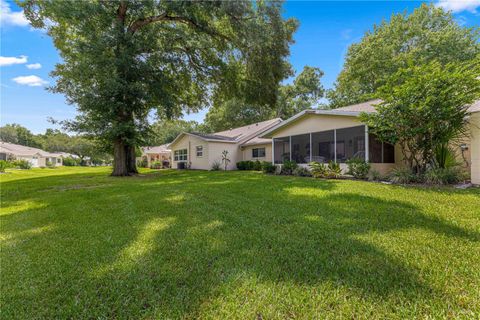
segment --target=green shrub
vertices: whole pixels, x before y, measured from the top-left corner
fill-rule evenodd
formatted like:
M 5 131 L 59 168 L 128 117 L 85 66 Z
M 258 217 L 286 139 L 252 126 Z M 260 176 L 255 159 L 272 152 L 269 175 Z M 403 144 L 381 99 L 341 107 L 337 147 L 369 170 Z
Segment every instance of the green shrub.
M 252 162 L 252 170 L 257 171 L 261 171 L 262 169 L 262 163 L 260 161 L 256 160 L 255 162 Z
M 314 161 L 309 163 L 310 171 L 313 177 L 318 178 L 324 178 L 326 177 L 327 167 L 325 164 Z
M 269 174 L 274 174 L 276 172 L 277 166 L 271 162 L 263 161 L 261 164 L 262 170 L 264 173 Z
M 405 167 L 398 167 L 393 169 L 389 176 L 390 181 L 391 181 L 395 183 L 405 184 L 414 183 L 418 183 L 423 181 L 423 177 L 420 175 L 414 174 L 411 168 Z
M 51 168 L 55 167 L 54 166 L 53 162 L 49 161 L 46 161 L 46 167 Z
M 358 158 L 354 158 L 347 160 L 348 172 L 348 174 L 349 174 L 358 179 L 366 179 L 370 170 L 371 166 L 369 163 L 362 159 Z
M 446 168 L 432 168 L 426 171 L 425 176 L 425 183 L 430 184 L 442 185 L 455 184 L 460 182 L 464 180 L 464 174 L 460 168 L 456 167 L 448 167 Z
M 310 171 L 307 168 L 299 166 L 293 170 L 293 175 L 298 176 L 307 177 L 311 177 L 312 175 Z
M 150 168 L 153 169 L 161 169 L 162 167 L 162 163 L 159 161 L 155 161 L 151 163 Z
M 239 161 L 241 162 L 237 162 L 237 169 L 240 170 L 252 170 L 253 166 L 253 162 L 251 161 Z
M 297 163 L 294 161 L 285 160 L 283 164 L 281 170 L 281 174 L 286 175 L 292 175 L 294 170 L 298 167 Z
M 16 160 L 13 162 L 14 166 L 20 169 L 30 169 L 32 168 L 32 164 L 29 161 L 25 160 L 21 159 L 23 160 Z
M 211 171 L 219 171 L 221 168 L 221 163 L 217 161 L 213 162 L 211 167 Z M 238 162 L 237 164 L 237 169 L 238 167 Z
M 373 181 L 379 181 L 383 180 L 383 176 L 381 175 L 379 171 L 373 169 L 369 171 L 368 180 Z
M 332 179 L 336 179 L 340 177 L 341 175 L 341 171 L 340 164 L 330 160 L 327 166 L 326 177 Z
M 433 163 L 434 167 L 439 168 L 449 168 L 457 166 L 458 164 L 456 160 L 455 153 L 453 149 L 446 143 L 444 143 L 435 147 L 434 152 L 434 158 Z
M 146 158 L 142 158 L 141 160 L 137 161 L 137 166 L 143 168 L 148 168 L 148 159 Z M 92 159 L 92 163 L 95 165 L 97 164 L 97 159 Z M 99 160 L 98 162 L 100 162 L 99 164 L 101 164 L 101 163 Z
M 8 161 L 4 160 L 0 160 L 0 172 L 4 173 L 6 169 L 10 167 L 10 163 Z
M 76 166 L 78 165 L 78 161 L 75 159 L 71 157 L 67 157 L 63 159 L 63 165 L 66 166 Z

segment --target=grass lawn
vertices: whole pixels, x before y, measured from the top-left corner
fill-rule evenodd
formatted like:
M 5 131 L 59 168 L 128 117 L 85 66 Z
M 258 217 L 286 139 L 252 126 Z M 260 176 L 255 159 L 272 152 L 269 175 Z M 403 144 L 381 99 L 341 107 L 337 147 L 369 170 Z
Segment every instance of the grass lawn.
M 351 319 L 460 318 L 478 318 L 480 314 L 480 190 L 425 189 L 352 181 L 338 181 L 265 175 L 253 172 L 145 171 L 143 176 L 124 178 L 108 177 L 109 168 L 36 169 L 2 174 L 1 178 L 1 319 L 56 318 L 153 318 L 280 319 L 347 318 Z

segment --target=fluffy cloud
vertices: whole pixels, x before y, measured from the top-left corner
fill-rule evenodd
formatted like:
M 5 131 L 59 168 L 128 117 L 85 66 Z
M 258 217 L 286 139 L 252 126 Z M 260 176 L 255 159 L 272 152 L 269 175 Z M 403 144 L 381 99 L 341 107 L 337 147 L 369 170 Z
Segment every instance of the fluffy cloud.
M 42 67 L 40 63 L 32 63 L 34 64 L 29 64 L 25 66 L 29 69 L 40 69 Z
M 21 55 L 23 56 L 17 57 L 8 57 L 0 56 L 0 66 L 8 66 L 16 64 L 23 64 L 27 62 L 27 56 Z
M 476 9 L 480 7 L 480 0 L 441 0 L 436 3 L 437 7 L 441 7 L 447 10 L 456 13 L 464 11 L 469 11 L 475 13 L 476 13 Z
M 3 25 L 24 26 L 28 26 L 29 24 L 28 20 L 25 17 L 23 13 L 23 9 L 22 11 L 13 12 L 10 7 L 10 5 L 7 1 L 3 0 L 0 0 L 0 24 Z
M 44 80 L 37 76 L 33 75 L 28 75 L 30 76 L 21 76 L 11 79 L 18 84 L 23 85 L 31 86 L 33 87 L 38 86 L 42 86 L 48 84 L 48 82 Z

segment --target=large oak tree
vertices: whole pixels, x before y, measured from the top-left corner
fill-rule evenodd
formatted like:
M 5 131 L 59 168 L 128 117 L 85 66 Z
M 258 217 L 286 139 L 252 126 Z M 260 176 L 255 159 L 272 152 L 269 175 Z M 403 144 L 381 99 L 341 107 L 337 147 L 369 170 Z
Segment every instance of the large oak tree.
M 293 19 L 284 20 L 281 15 L 281 3 L 262 1 L 174 1 L 152 0 L 80 1 L 28 0 L 22 4 L 28 19 L 34 27 L 46 29 L 60 53 L 62 60 L 52 72 L 57 81 L 52 91 L 65 94 L 69 102 L 77 106 L 79 114 L 73 121 L 65 123 L 68 128 L 95 137 L 111 147 L 114 157 L 113 175 L 120 176 L 136 173 L 135 146 L 142 144 L 150 128 L 148 117 L 154 110 L 159 118 L 177 118 L 185 112 L 196 111 L 209 105 L 213 96 L 235 96 L 241 91 L 246 102 L 275 105 L 278 94 L 278 85 L 288 72 L 289 66 L 285 59 L 289 54 L 289 46 L 298 23 Z
M 463 27 L 456 22 L 452 14 L 432 5 L 423 4 L 411 14 L 404 13 L 392 15 L 389 21 L 385 20 L 366 33 L 359 43 L 352 44 L 348 50 L 343 68 L 338 77 L 333 90 L 330 90 L 327 94 L 331 107 L 335 108 L 371 99 L 378 89 L 384 85 L 400 69 L 408 67 L 409 62 L 413 61 L 418 65 L 424 65 L 434 60 L 443 65 L 454 63 L 458 64 L 471 61 L 480 53 L 479 28 L 475 27 Z

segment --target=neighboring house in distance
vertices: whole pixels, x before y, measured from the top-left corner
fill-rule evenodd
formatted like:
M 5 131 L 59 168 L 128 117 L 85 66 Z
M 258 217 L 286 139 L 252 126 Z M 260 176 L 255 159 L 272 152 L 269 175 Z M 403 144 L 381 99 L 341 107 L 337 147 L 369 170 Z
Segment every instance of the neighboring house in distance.
M 379 104 L 381 100 L 373 100 L 367 102 L 331 110 L 305 110 L 292 117 L 263 133 L 260 138 L 272 139 L 272 159 L 275 164 L 281 164 L 286 160 L 293 160 L 300 164 L 307 164 L 312 161 L 324 162 L 335 161 L 341 164 L 342 169 L 346 168 L 346 160 L 355 157 L 362 158 L 371 163 L 372 168 L 383 174 L 387 173 L 396 166 L 403 165 L 403 159 L 400 147 L 379 141 L 358 118 L 361 112 L 371 113 L 376 112 L 374 105 Z M 465 159 L 465 169 L 471 172 L 472 183 L 480 184 L 480 100 L 469 107 L 470 117 L 470 136 L 466 138 L 463 144 L 455 147 L 460 160 Z
M 78 155 L 69 153 L 67 152 L 60 152 L 56 153 L 62 158 L 62 160 L 66 158 L 71 158 L 77 160 L 82 160 Z M 90 166 L 91 164 L 91 158 L 87 156 L 83 157 L 83 162 L 85 166 Z
M 157 161 L 162 162 L 162 164 L 166 162 L 170 165 L 171 161 L 171 151 L 168 147 L 168 144 L 164 144 L 159 146 L 145 147 L 142 148 L 142 156 L 141 158 L 136 160 L 141 160 L 142 158 L 146 158 L 148 166 L 149 167 L 150 167 L 152 163 Z
M 258 135 L 277 125 L 283 120 L 279 118 L 269 120 L 237 128 L 210 134 L 196 133 L 182 133 L 171 143 L 168 146 L 172 153 L 172 168 L 185 168 L 209 170 L 215 162 L 221 163 L 223 150 L 227 150 L 230 161 L 227 168 L 229 170 L 236 169 L 236 163 L 243 160 L 250 160 L 271 161 L 271 140 L 267 139 L 258 139 Z
M 32 167 L 45 167 L 49 161 L 55 166 L 63 166 L 63 161 L 61 155 L 58 153 L 52 153 L 45 151 L 41 149 L 35 148 L 14 144 L 4 142 L 0 142 L 0 159 L 3 160 L 14 159 L 21 160 L 25 160 L 29 161 L 32 165 Z

